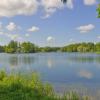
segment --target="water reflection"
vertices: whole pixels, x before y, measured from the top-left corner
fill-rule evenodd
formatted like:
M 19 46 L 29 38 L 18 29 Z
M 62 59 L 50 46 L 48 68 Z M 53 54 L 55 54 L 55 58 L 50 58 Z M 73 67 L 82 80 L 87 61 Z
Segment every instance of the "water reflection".
M 11 67 L 11 69 L 17 69 L 22 67 L 24 67 L 24 69 L 27 67 L 27 68 L 30 68 L 34 64 L 36 58 L 34 58 L 34 56 L 30 56 L 30 55 L 12 55 L 12 56 L 10 56 L 6 60 L 8 61 L 6 62 L 7 66 L 9 65 L 9 67 Z M 7 63 L 7 62 L 9 62 Z M 4 62 L 4 61 L 3 61 Z
M 69 57 L 69 60 L 75 62 L 82 62 L 80 63 L 89 62 L 94 62 L 94 58 L 90 57 Z
M 35 71 L 41 74 L 41 77 L 43 81 L 45 81 L 49 82 L 53 84 L 58 83 L 61 85 L 62 84 L 77 84 L 82 83 L 82 85 L 90 84 L 87 86 L 90 86 L 93 90 L 93 86 L 95 89 L 95 86 L 99 87 L 100 85 L 100 78 L 99 76 L 100 70 L 98 70 L 100 66 L 100 56 L 95 54 L 89 54 L 69 53 L 37 53 L 35 54 L 13 54 L 15 55 L 7 54 L 1 54 L 0 57 L 0 66 L 6 66 L 6 69 L 12 71 L 10 70 L 14 69 L 16 73 L 18 71 L 25 73 L 24 72 L 28 73 L 32 71 Z M 77 85 L 80 87 L 82 86 Z M 96 85 L 99 84 L 98 86 Z M 64 88 L 65 90 L 65 87 Z
M 79 77 L 88 79 L 92 79 L 93 77 L 93 76 L 92 72 L 85 70 L 80 70 L 78 73 Z
M 47 60 L 47 64 L 48 68 L 52 68 L 54 64 L 54 62 L 52 58 L 50 56 Z
M 33 57 L 35 56 L 24 56 L 20 58 L 21 62 L 22 63 L 28 65 L 30 65 L 34 63 L 36 58 Z
M 100 56 L 95 59 L 96 61 L 96 62 L 100 63 Z
M 85 63 L 94 63 L 95 62 L 100 63 L 100 56 L 83 56 L 79 55 L 81 56 L 71 56 L 67 58 L 68 60 L 72 62 Z
M 17 56 L 13 56 L 8 59 L 9 61 L 10 66 L 13 67 L 17 67 L 18 65 L 18 57 Z

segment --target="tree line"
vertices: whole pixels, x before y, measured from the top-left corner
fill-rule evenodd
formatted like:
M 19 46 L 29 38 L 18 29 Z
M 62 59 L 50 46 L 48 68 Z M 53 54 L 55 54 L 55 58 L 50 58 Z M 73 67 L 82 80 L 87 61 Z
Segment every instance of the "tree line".
M 36 45 L 35 44 L 30 42 L 26 42 L 20 43 L 16 41 L 10 41 L 9 44 L 4 46 L 0 46 L 0 52 L 3 53 L 29 53 L 44 52 L 96 52 L 100 53 L 100 42 L 98 43 L 93 43 L 91 42 L 87 43 L 83 42 L 85 43 L 80 43 L 70 44 L 66 46 L 62 47 L 50 47 L 48 46 L 44 47 L 40 47 Z

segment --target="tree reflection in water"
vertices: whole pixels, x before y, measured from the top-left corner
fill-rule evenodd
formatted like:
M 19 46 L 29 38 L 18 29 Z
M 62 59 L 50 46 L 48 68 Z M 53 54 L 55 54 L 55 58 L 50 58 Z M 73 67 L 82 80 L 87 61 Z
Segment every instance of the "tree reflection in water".
M 9 62 L 12 68 L 13 67 L 17 67 L 18 65 L 18 56 L 11 56 L 13 57 L 9 57 Z
M 85 63 L 92 63 L 97 62 L 95 63 L 100 63 L 100 56 L 83 56 L 79 55 L 81 56 L 74 56 L 68 57 L 68 60 L 72 62 Z
M 31 67 L 34 62 L 36 57 L 34 59 L 34 56 L 26 55 L 12 55 L 14 56 L 10 56 L 8 60 L 9 60 L 10 68 L 13 69 L 18 69 L 18 66 L 20 68 L 25 65 L 26 66 L 30 67 L 30 65 Z M 25 68 L 25 67 L 24 66 L 24 68 Z

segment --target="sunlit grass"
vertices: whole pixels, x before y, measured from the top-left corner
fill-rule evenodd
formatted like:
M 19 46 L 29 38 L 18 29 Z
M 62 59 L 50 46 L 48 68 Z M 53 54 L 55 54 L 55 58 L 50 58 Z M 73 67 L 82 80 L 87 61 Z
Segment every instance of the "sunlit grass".
M 58 94 L 54 92 L 54 90 L 50 84 L 44 84 L 41 82 L 37 73 L 32 73 L 30 77 L 29 75 L 30 78 L 28 78 L 22 75 L 8 75 L 3 71 L 1 71 L 0 74 L 0 100 L 89 100 L 89 98 L 88 97 L 84 97 L 84 98 L 78 95 L 77 93 L 73 92 L 65 93 L 63 96 L 59 95 Z
M 96 52 L 96 54 L 100 54 L 100 52 Z

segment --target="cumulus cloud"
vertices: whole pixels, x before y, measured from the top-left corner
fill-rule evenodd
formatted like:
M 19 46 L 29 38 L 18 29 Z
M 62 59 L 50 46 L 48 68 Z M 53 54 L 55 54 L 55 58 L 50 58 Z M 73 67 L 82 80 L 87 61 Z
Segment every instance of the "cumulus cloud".
M 27 33 L 26 32 L 25 37 L 29 37 L 31 35 Z
M 94 29 L 96 27 L 92 24 L 87 24 L 89 25 L 80 26 L 76 28 L 76 29 L 80 31 L 80 33 L 86 33 Z
M 34 32 L 39 31 L 39 28 L 35 26 L 33 26 L 27 30 L 30 32 Z
M 73 0 L 68 0 L 67 3 L 67 7 L 71 9 L 72 9 L 74 5 L 73 4 Z
M 52 14 L 58 10 L 59 10 L 65 7 L 65 6 L 61 0 L 42 0 L 41 5 L 42 5 L 44 9 L 45 15 L 43 18 L 47 18 L 51 16 Z M 74 0 L 67 0 L 67 4 L 66 2 L 67 8 L 72 9 L 74 4 L 73 3 Z
M 62 2 L 60 1 L 62 0 L 42 0 L 41 4 L 42 4 L 43 7 L 46 14 L 45 14 L 44 18 L 47 18 L 51 16 L 49 15 L 51 15 L 55 12 L 56 12 L 57 9 L 60 9 L 64 6 Z
M 37 0 L 0 0 L 0 16 L 3 17 L 12 17 L 18 15 L 30 15 L 34 14 L 37 10 L 38 8 L 38 4 Z
M 54 37 L 50 36 L 47 37 L 47 42 L 52 42 L 56 39 Z
M 96 0 L 84 0 L 84 4 L 87 5 L 92 5 L 96 4 Z
M 46 15 L 42 17 L 44 18 L 48 18 L 49 17 L 55 12 L 60 9 L 64 8 L 64 5 L 61 1 L 62 0 L 0 0 L 0 17 L 12 17 L 18 15 L 32 15 L 36 13 L 38 9 L 38 7 L 41 7 L 45 14 Z M 87 5 L 94 5 L 96 2 L 96 0 L 83 0 L 84 4 Z M 72 9 L 74 4 L 73 1 L 75 0 L 67 0 L 67 3 L 65 5 L 67 5 L 68 8 Z
M 10 31 L 14 31 L 18 29 L 19 29 L 19 25 L 18 27 L 15 23 L 11 22 L 5 27 Z

